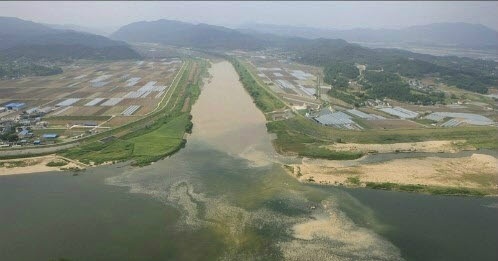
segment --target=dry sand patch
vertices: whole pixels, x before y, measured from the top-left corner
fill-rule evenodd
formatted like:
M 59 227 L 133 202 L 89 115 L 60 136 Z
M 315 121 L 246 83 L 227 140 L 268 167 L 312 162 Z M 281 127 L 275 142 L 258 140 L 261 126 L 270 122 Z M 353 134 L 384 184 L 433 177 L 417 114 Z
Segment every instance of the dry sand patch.
M 468 146 L 463 147 L 465 140 L 457 140 L 453 141 L 447 140 L 441 141 L 432 141 L 418 142 L 404 143 L 382 144 L 369 144 L 347 143 L 335 143 L 335 144 L 326 146 L 327 149 L 338 151 L 343 151 L 362 152 L 366 153 L 374 151 L 379 153 L 402 152 L 445 152 L 454 153 L 459 151 L 463 149 L 470 150 L 474 150 L 475 148 Z
M 433 186 L 460 187 L 482 189 L 494 189 L 498 188 L 498 159 L 492 156 L 481 154 L 473 154 L 472 156 L 457 158 L 447 158 L 433 157 L 419 158 L 397 159 L 379 163 L 365 164 L 354 166 L 347 166 L 346 162 L 308 159 L 304 159 L 302 164 L 291 165 L 295 168 L 293 175 L 299 176 L 298 180 L 305 182 L 313 179 L 315 183 L 335 185 L 348 184 L 348 178 L 354 177 L 358 177 L 362 183 L 368 182 L 383 183 L 388 182 L 405 185 L 414 184 Z
M 43 172 L 54 171 L 59 171 L 63 168 L 81 168 L 82 165 L 59 156 L 53 155 L 43 156 L 37 157 L 16 159 L 4 160 L 0 160 L 0 163 L 3 163 L 4 167 L 0 166 L 0 176 L 5 175 L 27 174 Z M 52 167 L 46 166 L 49 162 L 54 161 L 63 161 L 61 160 L 69 161 L 67 165 L 60 167 Z M 23 162 L 22 166 L 16 167 L 17 163 Z

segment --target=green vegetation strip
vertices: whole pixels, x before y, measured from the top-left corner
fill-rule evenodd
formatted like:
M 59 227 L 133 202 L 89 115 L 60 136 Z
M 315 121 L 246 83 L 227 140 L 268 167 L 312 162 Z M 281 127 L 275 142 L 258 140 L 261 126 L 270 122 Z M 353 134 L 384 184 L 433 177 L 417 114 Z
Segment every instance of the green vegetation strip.
M 25 167 L 30 166 L 28 162 L 24 161 L 9 161 L 7 162 L 0 162 L 0 167 L 12 168 L 21 167 Z
M 59 167 L 64 166 L 68 164 L 68 162 L 64 160 L 59 160 L 55 161 L 51 161 L 46 164 L 46 166 L 53 167 Z
M 475 189 L 469 188 L 447 187 L 435 186 L 419 185 L 409 184 L 399 184 L 386 182 L 384 183 L 366 182 L 366 188 L 385 190 L 403 191 L 408 192 L 415 192 L 431 194 L 436 195 L 445 195 L 468 196 L 482 196 L 490 194 L 489 192 L 482 190 Z

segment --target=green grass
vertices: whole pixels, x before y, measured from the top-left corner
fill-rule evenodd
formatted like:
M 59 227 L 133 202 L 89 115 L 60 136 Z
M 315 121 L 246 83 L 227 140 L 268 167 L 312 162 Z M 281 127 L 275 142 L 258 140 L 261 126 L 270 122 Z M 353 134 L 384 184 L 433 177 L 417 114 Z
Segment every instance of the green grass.
M 306 144 L 305 148 L 299 151 L 297 155 L 304 157 L 317 158 L 333 160 L 350 160 L 357 159 L 363 156 L 364 155 L 360 152 L 352 152 L 338 151 L 334 151 L 324 148 L 316 146 L 318 145 L 312 144 Z
M 59 167 L 64 166 L 68 164 L 68 162 L 64 160 L 59 160 L 55 161 L 51 161 L 46 164 L 46 166 L 53 167 Z
M 67 131 L 67 129 L 36 129 L 31 131 L 38 136 L 38 135 L 40 136 L 44 134 L 49 134 L 54 133 L 60 135 L 65 134 L 63 133 Z
M 98 141 L 82 146 L 70 149 L 61 154 L 66 157 L 80 160 L 82 162 L 87 163 L 93 162 L 98 165 L 109 161 L 113 162 L 118 161 L 135 160 L 135 165 L 145 165 L 169 155 L 181 149 L 185 144 L 183 136 L 190 121 L 189 113 L 185 113 L 172 119 L 167 119 L 167 123 L 157 123 L 158 128 L 153 128 L 149 130 L 145 129 L 139 132 L 135 132 L 120 139 L 116 139 L 110 142 L 104 143 Z
M 361 181 L 360 183 L 360 178 L 357 176 L 353 177 L 349 177 L 347 178 L 347 182 L 353 185 L 358 185 L 356 186 L 360 185 Z
M 130 143 L 131 142 L 135 144 L 133 154 L 139 156 L 151 156 L 160 154 L 174 149 L 182 142 L 183 136 L 186 131 L 186 126 L 190 123 L 189 114 L 184 114 L 173 119 L 167 123 L 155 130 L 146 134 L 130 139 Z
M 108 143 L 94 142 L 86 145 L 73 148 L 65 151 L 61 153 L 64 157 L 75 159 L 87 164 L 93 162 L 98 165 L 109 161 L 119 161 L 128 159 L 132 155 L 133 151 L 134 144 L 123 140 L 117 140 Z
M 93 162 L 96 164 L 100 164 L 111 161 L 112 162 L 118 161 L 135 160 L 134 164 L 142 166 L 172 154 L 185 146 L 185 140 L 182 138 L 190 122 L 189 113 L 185 113 L 173 118 L 166 118 L 164 123 L 157 123 L 155 128 L 151 127 L 134 132 L 124 137 L 105 143 L 97 141 L 86 145 L 70 149 L 62 153 L 65 157 L 81 160 L 81 162 L 88 163 Z
M 10 161 L 8 162 L 0 162 L 0 167 L 12 168 L 21 167 L 25 167 L 30 165 L 27 162 L 23 161 Z
M 426 125 L 428 125 L 433 124 L 438 122 L 433 120 L 427 119 L 415 119 L 414 121 L 421 124 Z
M 486 191 L 477 189 L 465 188 L 446 187 L 438 186 L 433 186 L 409 184 L 399 184 L 387 182 L 381 183 L 370 182 L 366 182 L 365 184 L 367 188 L 385 190 L 389 190 L 411 192 L 415 192 L 431 194 L 436 195 L 441 195 L 464 196 L 483 196 L 491 193 Z

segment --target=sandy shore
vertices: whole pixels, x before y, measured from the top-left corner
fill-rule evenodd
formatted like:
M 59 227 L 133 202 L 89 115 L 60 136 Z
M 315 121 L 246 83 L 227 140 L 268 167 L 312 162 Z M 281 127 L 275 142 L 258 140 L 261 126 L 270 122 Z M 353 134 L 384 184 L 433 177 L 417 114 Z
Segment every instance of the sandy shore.
M 368 182 L 372 182 L 381 183 L 388 182 L 400 184 L 416 184 L 432 186 L 459 187 L 493 190 L 498 189 L 498 159 L 492 156 L 481 154 L 473 154 L 472 156 L 459 158 L 441 158 L 437 157 L 397 159 L 380 163 L 364 164 L 353 166 L 347 166 L 344 161 L 339 161 L 308 159 L 303 159 L 302 164 L 297 164 L 291 165 L 294 169 L 293 173 L 300 181 L 307 182 L 313 179 L 315 183 L 335 185 L 351 185 L 347 178 L 359 178 L 361 184 Z
M 383 153 L 398 152 L 436 152 L 455 153 L 463 149 L 468 150 L 475 150 L 473 146 L 465 145 L 465 140 L 448 141 L 450 140 L 445 140 L 441 141 L 428 141 L 422 142 L 404 143 L 382 144 L 368 144 L 346 143 L 335 143 L 335 144 L 326 146 L 327 149 L 338 151 L 343 151 L 362 152 L 366 153 L 371 152 Z
M 59 171 L 63 168 L 80 168 L 84 167 L 83 165 L 74 161 L 55 155 L 48 155 L 46 156 L 34 157 L 28 158 L 24 158 L 5 160 L 0 160 L 0 168 L 0 176 L 6 175 L 27 174 L 44 172 L 53 171 Z M 61 161 L 64 160 L 68 162 L 68 164 L 64 166 L 58 167 L 54 167 L 46 166 L 46 164 L 52 161 Z

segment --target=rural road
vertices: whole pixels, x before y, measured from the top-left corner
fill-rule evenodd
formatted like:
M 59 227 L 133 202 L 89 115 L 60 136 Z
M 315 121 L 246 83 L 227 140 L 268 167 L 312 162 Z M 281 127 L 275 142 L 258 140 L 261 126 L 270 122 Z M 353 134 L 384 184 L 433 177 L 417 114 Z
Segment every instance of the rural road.
M 54 153 L 61 150 L 71 148 L 76 146 L 80 144 L 76 141 L 75 143 L 63 144 L 57 146 L 45 147 L 38 147 L 40 148 L 32 147 L 23 149 L 5 150 L 0 150 L 0 157 L 20 156 L 25 155 L 30 155 L 43 154 Z

